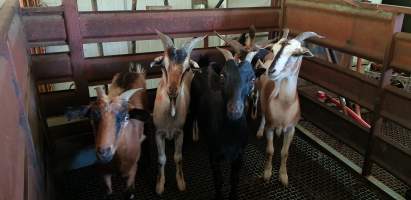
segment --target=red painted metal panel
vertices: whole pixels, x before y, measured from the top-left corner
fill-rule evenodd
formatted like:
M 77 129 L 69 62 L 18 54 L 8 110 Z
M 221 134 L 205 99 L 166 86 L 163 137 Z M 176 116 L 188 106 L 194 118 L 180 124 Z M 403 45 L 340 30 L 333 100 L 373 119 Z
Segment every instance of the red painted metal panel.
M 215 30 L 225 33 L 233 32 L 237 33 L 248 30 L 249 25 L 254 24 L 259 31 L 272 31 L 278 28 L 279 9 L 269 8 L 239 8 L 235 9 L 218 9 L 196 10 L 172 10 L 150 11 L 144 11 L 134 12 L 130 11 L 118 12 L 89 12 L 80 14 L 81 32 L 85 42 L 117 41 L 158 38 L 154 30 L 156 29 L 175 36 L 196 36 L 211 33 Z

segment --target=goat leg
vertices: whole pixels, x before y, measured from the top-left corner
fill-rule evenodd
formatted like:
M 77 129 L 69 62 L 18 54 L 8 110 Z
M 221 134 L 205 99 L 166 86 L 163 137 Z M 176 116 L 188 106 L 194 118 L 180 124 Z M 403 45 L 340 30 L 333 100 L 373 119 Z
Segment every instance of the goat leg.
M 137 170 L 137 163 L 134 163 L 130 170 L 129 169 L 127 180 L 127 187 L 124 198 L 126 200 L 130 200 L 135 199 L 134 191 L 135 185 L 135 178 Z
M 237 200 L 238 198 L 238 189 L 239 181 L 240 171 L 243 165 L 243 157 L 241 154 L 241 156 L 232 162 L 231 165 L 230 183 L 231 187 L 229 198 L 231 200 Z
M 184 134 L 183 131 L 179 130 L 176 135 L 175 140 L 175 148 L 174 159 L 176 166 L 176 179 L 179 191 L 185 191 L 186 189 L 186 184 L 184 178 L 182 166 L 182 151 Z
M 288 156 L 289 148 L 293 138 L 295 130 L 295 127 L 293 126 L 291 127 L 290 127 L 285 130 L 282 148 L 281 153 L 281 161 L 279 175 L 280 180 L 283 185 L 286 186 L 288 185 L 288 178 L 286 165 Z
M 263 112 L 262 115 L 261 120 L 258 131 L 256 135 L 256 136 L 258 139 L 263 137 L 265 129 L 265 117 Z
M 215 190 L 215 200 L 222 200 L 223 198 L 222 190 L 223 180 L 221 169 L 221 163 L 218 161 L 211 160 L 211 165 L 213 176 L 213 178 Z
M 266 146 L 266 157 L 267 155 L 265 166 L 263 179 L 264 178 L 265 181 L 271 180 L 270 179 L 272 175 L 272 160 L 274 153 L 274 146 L 273 141 L 274 137 L 274 130 L 272 129 L 267 129 L 266 134 L 267 143 Z
M 156 187 L 156 192 L 159 196 L 160 195 L 164 192 L 165 176 L 164 168 L 166 163 L 165 144 L 165 139 L 164 135 L 163 135 L 158 132 L 157 132 L 155 136 L 156 140 L 157 147 L 158 151 L 158 173 Z

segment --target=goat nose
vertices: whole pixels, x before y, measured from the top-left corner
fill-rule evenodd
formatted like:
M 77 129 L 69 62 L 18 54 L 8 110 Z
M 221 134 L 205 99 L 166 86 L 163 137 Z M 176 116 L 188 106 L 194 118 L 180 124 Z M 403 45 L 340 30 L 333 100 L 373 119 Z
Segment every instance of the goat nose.
M 244 107 L 244 105 L 242 103 L 238 102 L 234 103 L 230 103 L 229 106 L 229 111 L 235 113 L 241 113 Z
M 169 87 L 167 92 L 169 96 L 170 97 L 174 98 L 177 97 L 177 87 Z
M 102 157 L 108 157 L 111 153 L 111 148 L 109 147 L 105 148 L 98 148 L 98 149 L 97 153 Z

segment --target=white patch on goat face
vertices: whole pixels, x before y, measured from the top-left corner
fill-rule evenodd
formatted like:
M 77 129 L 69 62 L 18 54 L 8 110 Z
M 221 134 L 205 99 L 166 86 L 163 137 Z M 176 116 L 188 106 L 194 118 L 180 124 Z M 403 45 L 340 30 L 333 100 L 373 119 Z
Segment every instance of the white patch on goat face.
M 270 62 L 270 66 L 272 62 L 275 62 L 273 68 L 270 70 L 268 65 L 268 73 L 270 77 L 274 79 L 280 75 L 283 71 L 286 65 L 290 58 L 297 50 L 301 48 L 301 43 L 298 41 L 294 39 L 289 40 L 283 39 L 280 40 L 280 41 L 275 44 L 274 44 L 273 48 L 274 60 Z

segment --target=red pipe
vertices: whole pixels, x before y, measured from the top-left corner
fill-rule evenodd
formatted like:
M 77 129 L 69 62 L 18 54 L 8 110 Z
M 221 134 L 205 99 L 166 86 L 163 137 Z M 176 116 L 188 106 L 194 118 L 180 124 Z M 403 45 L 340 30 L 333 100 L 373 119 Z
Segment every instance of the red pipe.
M 320 102 L 326 102 L 324 101 L 328 100 L 332 103 L 336 105 L 337 107 L 341 107 L 342 106 L 339 100 L 336 99 L 331 97 L 324 92 L 320 91 L 318 91 L 317 94 L 318 100 L 322 101 Z M 356 113 L 351 109 L 347 107 L 346 108 L 348 115 L 361 125 L 367 128 L 371 128 L 371 126 Z

